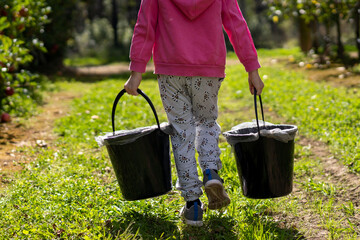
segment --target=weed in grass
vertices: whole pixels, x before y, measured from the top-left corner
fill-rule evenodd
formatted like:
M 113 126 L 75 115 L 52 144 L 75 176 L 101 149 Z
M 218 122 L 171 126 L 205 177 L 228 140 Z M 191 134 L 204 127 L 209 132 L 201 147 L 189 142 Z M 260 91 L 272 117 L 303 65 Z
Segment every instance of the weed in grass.
M 333 196 L 335 195 L 337 191 L 336 187 L 332 184 L 330 183 L 326 183 L 319 181 L 315 181 L 311 178 L 305 183 L 301 183 L 307 192 L 317 192 L 322 194 L 325 196 Z
M 161 214 L 157 214 L 150 212 L 146 212 L 133 210 L 129 210 L 121 213 L 118 217 L 114 216 L 117 220 L 111 220 L 112 227 L 108 230 L 111 234 L 115 233 L 116 235 L 120 232 L 127 231 L 135 236 L 138 235 L 145 239 L 154 238 L 159 238 L 159 239 L 172 237 L 177 235 L 177 231 L 176 222 L 170 219 L 169 220 L 169 216 L 165 211 Z
M 349 202 L 342 204 L 342 208 L 346 216 L 350 217 L 355 215 L 355 210 L 353 202 Z
M 313 153 L 312 152 L 310 147 L 308 146 L 304 146 L 296 145 L 294 157 L 295 159 L 294 168 L 294 172 L 295 176 L 297 176 L 302 177 L 300 176 L 313 177 L 321 172 L 318 171 L 316 172 L 313 171 L 314 168 L 320 168 L 321 164 L 319 159 L 315 159 L 311 157 Z

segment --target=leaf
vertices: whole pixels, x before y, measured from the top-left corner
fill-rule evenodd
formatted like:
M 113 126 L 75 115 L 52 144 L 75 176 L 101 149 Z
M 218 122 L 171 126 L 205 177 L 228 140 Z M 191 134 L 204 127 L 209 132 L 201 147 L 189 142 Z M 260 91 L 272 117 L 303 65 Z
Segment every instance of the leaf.
M 5 51 L 5 52 L 9 49 L 12 44 L 12 42 L 11 38 L 8 37 L 4 35 L 0 35 L 0 41 L 2 44 L 1 49 L 2 47 Z
M 10 24 L 11 23 L 7 22 L 7 17 L 1 17 L 0 20 L 0 31 L 2 31 L 10 26 Z

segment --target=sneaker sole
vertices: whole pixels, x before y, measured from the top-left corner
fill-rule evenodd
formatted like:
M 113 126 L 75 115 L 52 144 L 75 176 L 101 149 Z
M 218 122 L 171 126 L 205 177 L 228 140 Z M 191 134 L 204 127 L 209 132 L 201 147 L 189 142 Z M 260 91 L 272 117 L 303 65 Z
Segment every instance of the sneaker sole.
M 195 227 L 199 227 L 203 226 L 203 221 L 195 221 L 186 219 L 184 215 L 184 208 L 182 209 L 180 214 L 183 221 L 188 225 L 195 226 Z
M 208 203 L 208 208 L 213 210 L 222 208 L 230 204 L 230 199 L 224 188 L 222 184 L 219 180 L 213 179 L 215 180 L 210 180 L 206 183 L 205 187 L 205 191 L 207 195 L 209 204 Z
M 193 221 L 183 218 L 184 222 L 188 225 L 195 226 L 195 227 L 199 227 L 203 226 L 203 221 Z

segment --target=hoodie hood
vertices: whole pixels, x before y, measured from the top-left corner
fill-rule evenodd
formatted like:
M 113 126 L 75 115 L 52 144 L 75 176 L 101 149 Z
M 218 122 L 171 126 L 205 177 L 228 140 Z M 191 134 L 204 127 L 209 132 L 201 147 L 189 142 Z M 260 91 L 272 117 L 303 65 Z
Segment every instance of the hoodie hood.
M 215 0 L 171 0 L 183 13 L 185 16 L 191 20 L 193 20 L 197 18 L 199 16 L 209 7 L 213 4 Z

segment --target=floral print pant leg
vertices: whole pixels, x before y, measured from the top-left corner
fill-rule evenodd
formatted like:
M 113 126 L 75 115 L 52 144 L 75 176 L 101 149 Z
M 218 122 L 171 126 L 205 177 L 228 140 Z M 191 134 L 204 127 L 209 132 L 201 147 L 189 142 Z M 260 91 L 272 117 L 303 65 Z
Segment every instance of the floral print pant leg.
M 203 171 L 208 168 L 217 170 L 221 169 L 220 150 L 218 146 L 218 140 L 220 132 L 220 127 L 217 122 L 218 109 L 217 105 L 218 93 L 222 79 L 211 77 L 187 77 L 163 75 L 159 75 L 158 79 L 161 97 L 168 120 L 175 130 L 175 134 L 171 136 L 172 147 L 174 155 L 178 176 L 177 187 L 186 201 L 191 201 L 199 198 L 202 194 L 202 181 L 199 180 L 197 169 L 197 162 L 195 158 L 195 148 L 198 153 L 198 158 L 200 166 Z

